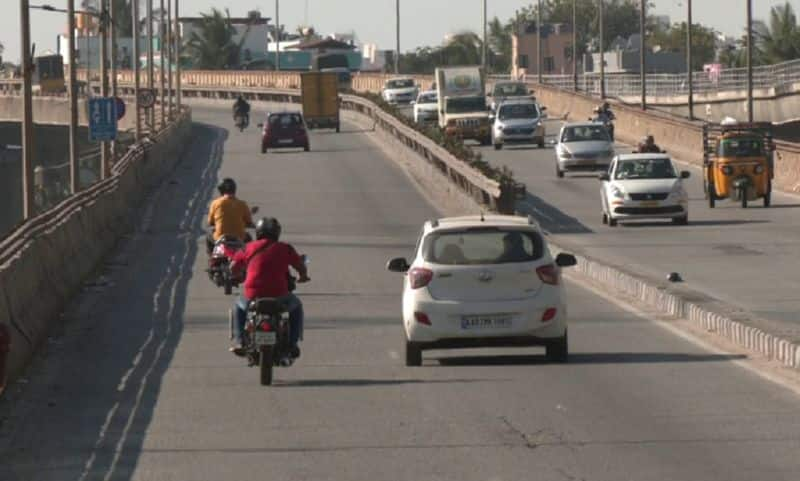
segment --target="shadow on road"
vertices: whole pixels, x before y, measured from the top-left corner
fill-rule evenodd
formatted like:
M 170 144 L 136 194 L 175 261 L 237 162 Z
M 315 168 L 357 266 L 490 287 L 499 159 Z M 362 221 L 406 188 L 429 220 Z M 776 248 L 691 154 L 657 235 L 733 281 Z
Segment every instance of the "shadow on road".
M 581 223 L 578 219 L 567 214 L 543 199 L 531 193 L 527 193 L 525 199 L 517 202 L 516 208 L 519 213 L 526 215 L 532 215 L 540 224 L 544 230 L 554 234 L 584 234 L 593 233 L 592 229 Z
M 700 227 L 712 227 L 733 226 L 753 224 L 767 224 L 771 222 L 767 220 L 736 220 L 732 219 L 728 220 L 690 220 L 688 226 L 683 226 L 683 228 Z M 661 221 L 643 221 L 621 222 L 619 225 L 626 228 L 663 227 L 667 227 L 676 228 L 669 219 Z
M 497 379 L 438 379 L 434 380 L 414 379 L 304 379 L 306 380 L 288 381 L 277 381 L 276 386 L 297 387 L 362 387 L 385 386 L 398 386 L 418 384 L 445 384 L 468 383 L 495 382 L 502 381 Z
M 569 364 L 631 364 L 723 362 L 746 359 L 745 355 L 688 354 L 681 353 L 574 353 L 569 356 Z M 443 366 L 490 366 L 550 364 L 545 355 L 540 355 L 511 355 L 441 357 L 435 359 Z

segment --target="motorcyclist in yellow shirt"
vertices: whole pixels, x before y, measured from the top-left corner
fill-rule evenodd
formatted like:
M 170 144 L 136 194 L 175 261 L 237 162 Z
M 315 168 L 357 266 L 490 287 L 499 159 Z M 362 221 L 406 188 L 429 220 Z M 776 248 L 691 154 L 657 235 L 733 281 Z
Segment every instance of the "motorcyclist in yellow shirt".
M 234 238 L 245 242 L 249 240 L 246 229 L 254 226 L 251 214 L 251 210 L 246 203 L 236 197 L 237 184 L 232 178 L 224 178 L 217 188 L 221 196 L 213 201 L 209 209 L 208 218 L 208 224 L 214 228 L 207 238 L 207 249 L 210 255 L 216 242 L 223 237 Z

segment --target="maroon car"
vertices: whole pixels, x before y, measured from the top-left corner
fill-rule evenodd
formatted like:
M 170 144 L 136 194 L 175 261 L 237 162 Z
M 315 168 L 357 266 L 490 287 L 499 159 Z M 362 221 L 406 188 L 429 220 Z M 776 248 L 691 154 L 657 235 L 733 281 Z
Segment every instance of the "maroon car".
M 306 151 L 310 151 L 310 146 L 307 128 L 302 114 L 297 112 L 268 113 L 265 123 L 260 125 L 262 128 L 262 138 L 261 149 L 262 153 L 266 153 L 269 148 L 302 148 Z

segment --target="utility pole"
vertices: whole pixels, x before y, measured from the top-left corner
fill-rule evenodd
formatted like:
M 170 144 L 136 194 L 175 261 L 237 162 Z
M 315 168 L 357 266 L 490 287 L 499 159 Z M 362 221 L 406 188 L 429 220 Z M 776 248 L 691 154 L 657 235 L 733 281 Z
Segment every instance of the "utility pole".
M 396 0 L 396 52 L 394 62 L 394 66 L 395 74 L 399 74 L 400 48 L 400 0 Z
M 175 58 L 177 73 L 176 83 L 177 105 L 180 113 L 182 102 L 182 92 L 181 88 L 182 84 L 181 73 L 182 73 L 181 60 L 181 44 L 182 42 L 180 26 L 180 19 L 179 12 L 180 0 L 175 0 L 175 29 L 174 33 L 175 49 Z
M 111 57 L 111 95 L 116 103 L 118 95 L 118 82 L 117 78 L 118 56 L 117 36 L 116 13 L 115 0 L 109 0 L 109 26 Z M 116 141 L 112 141 L 111 146 L 111 162 L 115 163 L 117 154 Z
M 752 4 L 752 0 L 747 0 L 747 50 L 746 54 L 747 60 L 747 106 L 748 122 L 753 122 L 754 117 L 753 108 L 753 33 Z
M 537 80 L 539 84 L 542 84 L 543 79 L 542 70 L 542 56 L 543 48 L 542 44 L 543 40 L 542 23 L 542 0 L 538 0 L 537 17 Z
M 647 73 L 646 56 L 646 49 L 647 45 L 646 38 L 646 30 L 645 26 L 646 20 L 646 2 L 649 0 L 640 0 L 640 71 L 641 93 L 641 106 L 642 110 L 647 110 L 647 101 L 646 97 L 647 93 L 646 78 Z
M 22 135 L 22 171 L 23 193 L 23 218 L 27 219 L 33 216 L 35 212 L 34 179 L 34 173 L 33 166 L 34 160 L 33 141 L 34 127 L 32 113 L 32 73 L 30 39 L 30 16 L 28 0 L 20 0 L 21 32 L 21 59 L 23 79 L 23 112 Z
M 141 123 L 139 94 L 141 86 L 141 81 L 140 76 L 141 72 L 140 61 L 140 43 L 139 20 L 139 0 L 131 0 L 132 8 L 133 40 L 133 50 L 134 84 L 135 108 L 133 113 L 135 116 L 135 139 L 138 143 L 141 139 Z
M 175 59 L 174 52 L 174 32 L 172 20 L 172 4 L 173 0 L 167 0 L 167 29 L 166 27 L 168 42 L 167 41 L 168 63 L 168 78 L 167 82 L 168 100 L 168 117 L 170 121 L 174 118 L 174 105 L 173 72 L 173 63 Z
M 577 44 L 577 0 L 573 0 L 573 12 L 572 40 L 573 44 L 572 48 L 573 72 L 573 85 L 576 92 L 578 91 L 578 78 L 577 57 L 578 53 Z
M 165 67 L 166 47 L 165 40 L 167 29 L 165 23 L 165 5 L 164 0 L 160 0 L 159 23 L 159 38 L 160 54 L 159 83 L 160 110 L 161 114 L 160 128 L 164 128 L 167 120 L 166 114 L 165 91 Z
M 693 52 L 693 37 L 692 28 L 693 24 L 692 19 L 692 0 L 687 0 L 687 59 L 688 85 L 688 120 L 694 120 L 694 101 L 693 78 L 693 60 L 692 56 Z
M 100 50 L 101 97 L 106 98 L 109 96 L 108 62 L 108 14 L 107 5 L 110 0 L 101 0 L 100 7 L 99 30 Z M 101 143 L 101 154 L 100 179 L 106 179 L 109 174 L 109 144 L 106 140 Z
M 279 5 L 279 0 L 274 0 L 276 1 L 275 6 L 276 11 L 275 18 L 276 16 L 275 25 L 276 53 L 276 70 L 279 71 L 281 70 L 280 61 L 280 28 Z
M 75 45 L 76 41 L 75 0 L 67 0 L 68 24 L 69 34 L 68 38 L 69 62 L 68 85 L 68 97 L 70 112 L 69 137 L 70 183 L 70 192 L 73 194 L 77 193 L 80 189 L 78 146 L 77 133 L 78 135 L 78 107 L 77 74 L 76 50 Z
M 482 18 L 483 20 L 483 32 L 482 55 L 482 63 L 484 75 L 488 75 L 487 64 L 487 41 L 488 37 L 487 32 L 487 0 L 483 0 Z
M 600 37 L 599 39 L 600 61 L 600 99 L 606 99 L 605 78 L 605 65 L 604 28 L 604 0 L 599 0 L 599 33 Z
M 147 52 L 148 74 L 148 88 L 152 93 L 154 89 L 154 60 L 153 37 L 153 0 L 147 0 L 146 8 L 147 24 L 146 30 L 147 40 Z M 155 132 L 155 108 L 153 105 L 148 112 L 148 116 L 151 132 Z

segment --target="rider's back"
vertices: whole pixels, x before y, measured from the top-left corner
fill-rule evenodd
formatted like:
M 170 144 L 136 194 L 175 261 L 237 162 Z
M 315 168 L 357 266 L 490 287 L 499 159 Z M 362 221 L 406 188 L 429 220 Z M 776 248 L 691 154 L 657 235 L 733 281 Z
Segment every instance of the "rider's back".
M 245 296 L 249 299 L 264 297 L 281 297 L 289 294 L 288 275 L 290 266 L 298 266 L 302 261 L 295 249 L 291 245 L 281 242 L 277 242 L 267 239 L 262 239 L 249 243 L 244 254 L 247 267 L 247 278 L 245 282 Z
M 223 236 L 231 236 L 243 241 L 246 234 L 246 229 L 250 213 L 248 206 L 245 202 L 235 197 L 229 196 L 223 196 L 214 200 L 209 210 L 209 223 L 213 224 L 215 228 L 214 233 L 214 239 L 217 240 Z

